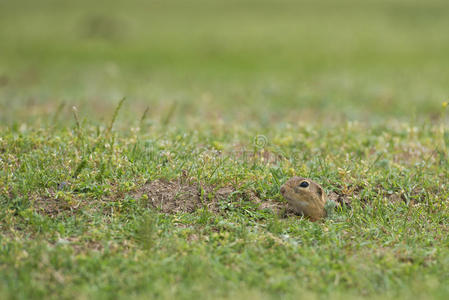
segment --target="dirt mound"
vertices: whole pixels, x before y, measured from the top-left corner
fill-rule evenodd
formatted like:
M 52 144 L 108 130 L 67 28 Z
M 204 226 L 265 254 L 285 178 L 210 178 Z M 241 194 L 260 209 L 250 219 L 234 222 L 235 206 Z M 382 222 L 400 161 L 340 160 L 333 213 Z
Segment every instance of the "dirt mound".
M 351 200 L 349 195 L 343 194 L 339 194 L 335 192 L 330 192 L 332 193 L 328 194 L 328 199 L 331 201 L 335 202 L 337 206 L 344 207 L 350 207 L 351 205 Z
M 204 208 L 213 213 L 219 213 L 242 207 L 253 209 L 269 209 L 276 213 L 280 211 L 285 205 L 272 199 L 261 201 L 253 191 L 242 191 L 230 186 L 223 187 L 219 187 L 208 185 L 203 185 L 196 182 L 188 182 L 181 179 L 175 180 L 165 180 L 161 179 L 149 182 L 130 195 L 137 200 L 142 205 L 150 208 L 154 208 L 162 212 L 171 214 L 181 212 L 191 213 L 199 209 Z M 92 201 L 88 201 L 76 192 L 70 193 L 70 184 L 64 184 L 55 189 L 48 189 L 44 192 L 32 194 L 31 197 L 33 207 L 38 213 L 52 217 L 68 213 L 73 213 L 93 203 L 97 210 L 103 208 L 103 214 L 111 214 L 111 207 L 104 204 L 120 201 L 126 196 L 122 193 L 111 193 L 114 195 Z
M 215 212 L 223 211 L 230 207 L 238 207 L 241 203 L 253 204 L 260 209 L 271 209 L 276 210 L 281 205 L 272 201 L 266 201 L 262 202 L 253 192 L 245 192 L 239 191 L 232 187 L 218 187 L 200 185 L 199 183 L 188 183 L 177 180 L 166 181 L 164 180 L 155 180 L 145 184 L 134 196 L 144 202 L 146 206 L 156 208 L 163 212 L 168 213 L 187 212 L 191 213 L 201 208 L 206 208 L 208 211 Z
M 50 189 L 43 193 L 37 194 L 33 194 L 29 197 L 32 201 L 34 209 L 38 212 L 45 215 L 54 217 L 67 212 L 72 212 L 76 211 L 86 204 L 80 200 L 72 196 L 72 197 L 63 194 L 59 194 L 55 191 Z

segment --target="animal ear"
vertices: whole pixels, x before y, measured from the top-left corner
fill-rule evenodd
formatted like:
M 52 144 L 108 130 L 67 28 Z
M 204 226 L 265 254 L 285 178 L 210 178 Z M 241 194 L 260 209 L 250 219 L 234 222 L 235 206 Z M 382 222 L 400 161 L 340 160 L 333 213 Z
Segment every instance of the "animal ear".
M 322 188 L 320 187 L 318 187 L 318 194 L 321 198 L 322 197 L 324 192 Z

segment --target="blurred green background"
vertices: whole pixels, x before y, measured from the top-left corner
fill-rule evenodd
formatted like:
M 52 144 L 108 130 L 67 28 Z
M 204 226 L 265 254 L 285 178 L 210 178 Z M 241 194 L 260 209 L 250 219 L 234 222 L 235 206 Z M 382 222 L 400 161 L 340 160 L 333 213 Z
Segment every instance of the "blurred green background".
M 272 299 L 325 298 L 358 299 L 362 296 L 397 299 L 448 299 L 449 152 L 448 115 L 442 104 L 449 99 L 449 0 L 346 0 L 296 1 L 278 0 L 124 1 L 0 0 L 0 299 L 84 299 L 211 298 Z M 313 223 L 298 217 L 279 218 L 276 213 L 255 208 L 268 203 L 284 206 L 279 186 L 296 174 L 317 180 L 326 191 L 352 203 L 321 222 Z M 201 196 L 213 188 L 230 187 L 234 198 L 219 202 L 223 213 L 209 212 L 206 205 L 194 213 L 163 214 L 150 204 L 148 195 L 137 196 L 147 188 L 144 183 L 160 178 L 171 181 L 167 189 L 189 192 L 202 184 Z M 259 139 L 268 143 L 256 146 Z
M 244 124 L 252 122 L 268 126 L 274 122 L 330 122 L 344 120 L 356 120 L 374 122 L 390 119 L 415 120 L 432 120 L 439 117 L 442 102 L 449 96 L 449 1 L 442 0 L 294 1 L 279 0 L 199 1 L 103 1 L 1 0 L 0 5 L 0 124 L 47 122 L 62 103 L 78 106 L 82 115 L 97 120 L 109 115 L 121 97 L 127 97 L 126 114 L 131 121 L 148 106 L 151 119 L 156 121 L 176 103 L 177 107 L 173 120 L 181 122 L 192 120 L 212 122 L 218 119 Z M 64 109 L 59 113 L 70 115 L 70 109 Z

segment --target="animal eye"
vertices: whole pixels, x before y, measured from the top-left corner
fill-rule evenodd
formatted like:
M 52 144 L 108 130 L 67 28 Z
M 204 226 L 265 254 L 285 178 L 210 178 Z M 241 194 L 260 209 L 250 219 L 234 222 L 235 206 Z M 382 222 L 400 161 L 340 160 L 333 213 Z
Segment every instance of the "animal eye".
M 309 186 L 309 183 L 306 181 L 304 181 L 300 183 L 299 186 L 303 188 L 305 188 Z

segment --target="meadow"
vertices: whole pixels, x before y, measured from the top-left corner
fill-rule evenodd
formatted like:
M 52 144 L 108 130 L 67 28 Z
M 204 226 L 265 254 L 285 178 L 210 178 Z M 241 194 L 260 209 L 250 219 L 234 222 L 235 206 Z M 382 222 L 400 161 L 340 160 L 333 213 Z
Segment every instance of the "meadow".
M 149 298 L 208 299 L 353 299 L 447 299 L 449 295 L 449 121 L 449 2 L 441 0 L 294 1 L 286 0 L 104 1 L 0 0 L 0 299 L 145 299 Z M 280 186 L 293 175 L 308 177 L 320 183 L 328 194 L 341 203 L 329 217 L 317 223 L 285 212 L 286 203 L 279 192 Z

